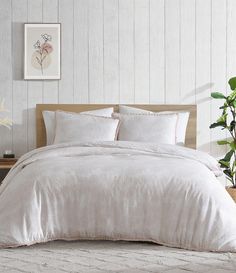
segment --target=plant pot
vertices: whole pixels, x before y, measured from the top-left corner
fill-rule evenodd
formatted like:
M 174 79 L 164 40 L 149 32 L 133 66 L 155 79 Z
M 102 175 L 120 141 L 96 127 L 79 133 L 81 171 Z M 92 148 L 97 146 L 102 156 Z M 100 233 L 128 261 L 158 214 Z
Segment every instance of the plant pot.
M 228 187 L 226 187 L 226 190 L 235 202 L 236 202 L 236 188 Z

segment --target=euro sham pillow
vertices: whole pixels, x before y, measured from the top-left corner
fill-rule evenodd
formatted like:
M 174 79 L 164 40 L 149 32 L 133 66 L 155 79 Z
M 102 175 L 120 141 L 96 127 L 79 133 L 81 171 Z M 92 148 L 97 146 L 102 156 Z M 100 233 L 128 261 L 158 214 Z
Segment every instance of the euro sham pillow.
M 49 145 L 53 144 L 55 136 L 56 120 L 55 111 L 43 111 L 43 117 L 46 130 L 47 145 Z M 98 116 L 107 117 L 111 117 L 114 110 L 112 107 L 108 107 L 110 108 L 106 108 L 95 110 L 82 112 L 79 114 L 86 114 Z M 78 115 L 78 113 L 69 113 L 72 114 Z
M 145 114 L 126 114 L 114 113 L 113 117 L 120 119 L 120 125 L 119 129 L 118 140 L 125 141 L 151 142 L 167 144 L 176 144 L 176 126 L 177 122 L 178 114 L 174 113 L 174 114 L 163 115 Z
M 56 114 L 56 127 L 54 144 L 62 143 L 77 142 L 82 142 L 105 141 L 112 141 L 116 140 L 117 136 L 118 128 L 119 124 L 119 120 L 114 118 L 94 116 L 86 114 L 76 114 L 57 111 Z
M 124 114 L 153 114 L 164 115 L 169 114 L 178 113 L 177 125 L 176 130 L 176 144 L 179 145 L 184 145 L 185 143 L 186 131 L 189 118 L 189 112 L 173 111 L 167 111 L 157 112 L 153 112 L 137 108 L 131 107 L 124 105 L 119 105 L 119 113 Z

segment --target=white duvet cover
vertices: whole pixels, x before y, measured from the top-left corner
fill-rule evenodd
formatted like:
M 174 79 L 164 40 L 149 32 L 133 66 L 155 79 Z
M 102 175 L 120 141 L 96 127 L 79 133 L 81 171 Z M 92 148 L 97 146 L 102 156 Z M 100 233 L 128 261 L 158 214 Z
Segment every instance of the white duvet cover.
M 102 142 L 98 143 L 84 143 L 62 144 L 45 147 L 31 152 L 22 157 L 0 186 L 0 247 L 13 247 L 61 239 L 67 240 L 86 239 L 131 240 L 151 241 L 169 246 L 178 247 L 195 250 L 218 251 L 236 251 L 236 206 L 223 187 L 215 178 L 222 173 L 213 158 L 204 153 L 189 149 L 172 145 L 158 145 L 151 143 L 119 142 Z

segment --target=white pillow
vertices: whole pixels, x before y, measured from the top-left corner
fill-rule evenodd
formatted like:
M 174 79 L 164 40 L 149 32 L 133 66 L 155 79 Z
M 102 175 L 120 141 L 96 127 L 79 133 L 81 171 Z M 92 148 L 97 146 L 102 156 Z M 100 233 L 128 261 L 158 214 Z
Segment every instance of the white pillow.
M 91 116 L 93 115 L 68 113 L 60 111 L 56 111 L 56 130 L 54 144 L 68 142 L 72 142 L 77 141 L 81 142 L 102 141 L 112 141 L 116 140 L 118 130 L 119 120 L 107 117 Z
M 47 145 L 52 145 L 55 137 L 56 118 L 55 115 L 55 111 L 43 111 L 43 117 L 45 125 L 46 131 Z M 111 117 L 114 109 L 111 106 L 110 108 L 106 108 L 90 111 L 81 112 L 80 114 L 87 114 L 106 117 Z M 72 113 L 77 115 L 79 114 L 77 113 Z
M 173 111 L 167 111 L 157 112 L 153 112 L 137 108 L 131 107 L 124 105 L 119 105 L 119 112 L 122 114 L 156 114 L 163 115 L 175 113 L 178 113 L 177 127 L 176 130 L 176 144 L 180 145 L 184 145 L 185 141 L 186 131 L 189 118 L 189 112 Z
M 145 114 L 124 114 L 114 113 L 112 117 L 119 118 L 120 122 L 119 132 L 118 136 L 118 140 L 129 141 L 150 142 L 170 144 L 176 144 L 176 126 L 178 114 L 177 113 L 165 115 Z
M 145 114 L 150 113 L 148 114 L 153 114 L 154 112 L 146 110 L 140 108 L 136 108 L 124 105 L 119 105 L 119 113 L 122 114 L 143 114 L 141 113 Z

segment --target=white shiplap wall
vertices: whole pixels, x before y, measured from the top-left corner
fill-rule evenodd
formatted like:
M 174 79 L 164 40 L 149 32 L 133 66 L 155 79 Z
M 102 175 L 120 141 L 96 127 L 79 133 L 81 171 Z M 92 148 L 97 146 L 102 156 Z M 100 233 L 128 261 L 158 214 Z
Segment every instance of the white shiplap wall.
M 209 97 L 212 90 L 222 91 L 227 90 L 227 78 L 236 74 L 236 15 L 234 11 L 236 7 L 236 0 L 0 0 L 0 97 L 5 97 L 7 106 L 14 121 L 13 129 L 9 131 L 4 128 L 0 128 L 0 155 L 6 149 L 11 149 L 19 156 L 35 147 L 35 104 L 40 103 L 138 103 L 198 104 L 198 149 L 209 152 L 216 157 L 225 152 L 214 143 L 218 139 L 224 137 L 224 133 L 216 130 L 211 132 L 208 125 L 214 121 L 219 113 L 217 109 L 219 102 L 211 101 Z M 62 79 L 58 81 L 23 81 L 23 26 L 24 22 L 62 22 Z

